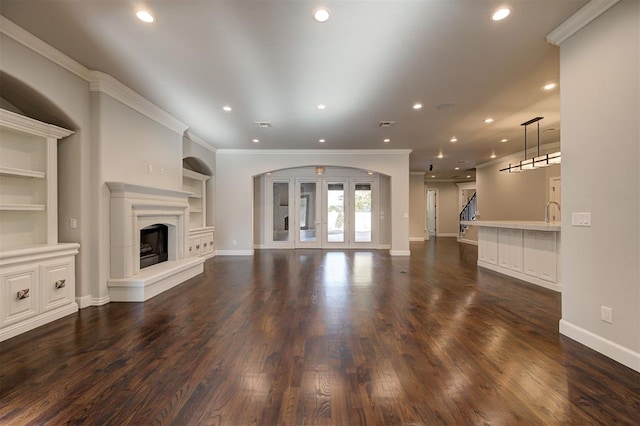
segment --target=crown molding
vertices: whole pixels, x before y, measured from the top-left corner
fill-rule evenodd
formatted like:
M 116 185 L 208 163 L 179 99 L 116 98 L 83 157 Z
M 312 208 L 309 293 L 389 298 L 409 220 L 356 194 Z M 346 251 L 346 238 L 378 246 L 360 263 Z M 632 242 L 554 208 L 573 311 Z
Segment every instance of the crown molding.
M 217 149 L 202 139 L 192 133 L 190 132 L 192 131 L 187 130 L 186 138 L 195 143 L 199 145 L 203 148 L 208 150 L 211 152 L 216 153 Z
M 367 155 L 408 155 L 413 151 L 410 149 L 340 149 L 256 149 L 219 149 L 215 152 L 219 155 L 291 155 L 310 154 L 317 155 L 321 154 L 334 155 L 344 155 L 348 154 Z
M 90 71 L 90 91 L 104 93 L 173 131 L 180 134 L 184 133 L 188 127 L 188 125 L 180 121 L 159 107 L 108 74 L 97 71 Z
M 621 0 L 592 0 L 580 9 L 546 36 L 547 43 L 558 46 L 574 34 L 587 25 Z
M 171 130 L 181 134 L 189 127 L 125 85 L 109 75 L 98 71 L 92 71 L 39 38 L 25 30 L 0 14 L 0 32 L 82 79 L 89 82 L 90 90 L 107 94 L 112 97 Z
M 410 176 L 423 176 L 423 178 L 426 174 L 426 172 L 422 171 L 410 171 Z
M 58 65 L 86 81 L 90 81 L 90 70 L 78 62 L 53 47 L 34 35 L 25 30 L 5 17 L 0 14 L 0 32 Z

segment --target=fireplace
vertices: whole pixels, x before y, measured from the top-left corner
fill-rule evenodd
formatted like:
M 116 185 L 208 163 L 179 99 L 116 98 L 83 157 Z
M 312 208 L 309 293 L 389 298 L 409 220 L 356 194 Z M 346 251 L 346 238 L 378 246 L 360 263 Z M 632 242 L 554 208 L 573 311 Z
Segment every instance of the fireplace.
M 188 197 L 193 195 L 189 192 L 150 187 L 120 182 L 106 182 L 111 192 L 110 205 L 110 254 L 109 261 L 110 277 L 107 284 L 111 301 L 121 302 L 136 301 L 144 301 L 185 281 L 203 272 L 204 257 L 188 257 L 189 219 L 189 208 Z
M 155 224 L 142 228 L 140 231 L 140 269 L 160 263 L 164 262 L 168 260 L 168 226 L 161 224 Z

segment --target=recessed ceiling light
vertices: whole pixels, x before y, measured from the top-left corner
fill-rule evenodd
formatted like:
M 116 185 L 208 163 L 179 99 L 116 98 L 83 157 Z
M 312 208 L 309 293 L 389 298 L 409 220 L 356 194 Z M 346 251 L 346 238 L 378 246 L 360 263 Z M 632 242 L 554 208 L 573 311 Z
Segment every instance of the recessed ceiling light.
M 323 104 L 319 104 L 317 107 L 318 109 L 323 110 L 327 107 Z
M 431 175 L 431 178 L 435 178 L 436 176 L 435 175 Z
M 492 118 L 486 118 L 484 121 L 484 123 L 489 124 L 494 122 L 494 119 Z
M 459 167 L 455 167 L 454 171 L 455 170 L 459 170 L 460 168 Z
M 541 85 L 541 90 L 548 91 L 552 90 L 557 87 L 556 83 L 548 83 L 542 86 Z
M 494 153 L 493 152 L 490 156 L 490 158 L 494 159 L 495 157 L 496 159 L 496 154 Z
M 320 143 L 324 143 L 327 141 L 324 139 L 319 139 L 318 143 L 319 142 Z
M 314 20 L 321 23 L 325 22 L 329 19 L 330 15 L 330 10 L 324 7 L 320 7 L 320 8 L 315 9 L 313 15 Z
M 469 175 L 467 175 L 466 178 L 471 178 L 471 176 Z
M 385 143 L 389 143 L 391 140 L 388 138 L 387 138 L 382 141 Z
M 440 159 L 444 157 L 443 153 L 439 153 L 437 157 L 438 158 Z
M 148 23 L 153 23 L 155 19 L 154 18 L 152 14 L 145 10 L 138 10 L 136 13 L 137 18 L 143 22 Z
M 500 142 L 503 143 L 507 142 L 509 140 L 505 138 L 503 140 L 502 138 Z
M 422 108 L 424 106 L 420 103 L 416 103 L 413 105 L 413 109 L 418 110 Z
M 232 110 L 232 108 L 230 106 L 226 105 L 222 107 L 223 110 L 227 112 L 231 112 Z
M 511 11 L 508 7 L 502 7 L 498 9 L 492 14 L 492 20 L 497 21 L 503 20 L 504 19 L 510 15 Z
M 458 141 L 458 140 L 455 136 L 451 138 L 450 141 L 452 143 L 454 143 Z
M 253 139 L 252 142 L 255 143 L 259 143 L 259 139 Z
M 369 174 L 367 175 L 372 175 L 375 173 L 371 171 L 366 172 Z

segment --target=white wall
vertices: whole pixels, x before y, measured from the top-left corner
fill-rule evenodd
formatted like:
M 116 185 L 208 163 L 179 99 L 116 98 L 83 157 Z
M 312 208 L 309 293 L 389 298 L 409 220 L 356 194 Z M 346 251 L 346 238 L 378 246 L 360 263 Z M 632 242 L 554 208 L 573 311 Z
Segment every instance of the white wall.
M 420 173 L 412 172 L 410 176 L 410 237 L 411 241 L 424 241 L 425 237 L 425 192 L 424 173 Z
M 253 177 L 272 171 L 297 167 L 323 165 L 321 166 L 353 167 L 385 174 L 391 176 L 391 253 L 397 255 L 409 255 L 409 150 L 219 150 L 216 154 L 216 233 L 218 254 L 251 254 L 253 249 L 253 202 L 254 198 Z
M 52 118 L 32 117 L 75 130 L 75 134 L 63 140 L 58 147 L 59 197 L 59 241 L 80 243 L 80 253 L 76 258 L 76 294 L 80 307 L 108 302 L 107 280 L 109 276 L 109 191 L 104 182 L 112 180 L 173 189 L 182 189 L 182 143 L 185 130 L 177 120 L 104 74 L 93 73 L 0 16 L 3 21 L 0 47 L 2 52 L 1 71 L 20 83 L 18 98 L 25 104 L 39 103 L 28 107 Z M 137 98 L 137 104 L 146 104 L 144 115 L 105 93 L 116 94 L 126 92 L 125 98 Z M 15 98 L 15 88 L 1 87 L 0 98 L 7 92 Z M 70 229 L 68 220 L 72 217 L 77 219 L 77 229 Z M 148 164 L 153 165 L 153 173 L 148 172 Z
M 380 193 L 379 202 L 380 200 L 380 208 L 379 213 L 380 217 L 379 226 L 379 244 L 381 247 L 386 246 L 390 247 L 391 241 L 391 218 L 392 220 L 391 211 L 391 177 L 381 174 L 379 183 L 380 183 L 379 189 Z
M 90 283 L 98 281 L 98 254 L 91 249 L 98 244 L 97 223 L 98 192 L 95 186 L 97 179 L 97 170 L 93 161 L 90 132 L 89 83 L 81 78 L 4 34 L 0 34 L 0 50 L 2 54 L 0 69 L 15 79 L 30 87 L 49 103 L 53 104 L 66 115 L 72 124 L 65 126 L 77 132 L 59 144 L 58 156 L 59 188 L 58 201 L 59 213 L 59 242 L 80 242 L 80 252 L 76 257 L 76 296 L 90 295 Z M 77 229 L 70 229 L 68 225 L 70 216 L 77 219 Z M 7 89 L 0 87 L 0 91 Z
M 562 44 L 560 54 L 562 129 L 562 259 L 563 279 L 561 332 L 640 372 L 640 132 L 639 128 L 640 106 L 640 3 L 634 0 L 623 0 Z M 571 212 L 591 212 L 592 227 L 571 227 Z M 600 308 L 604 305 L 613 309 L 613 325 L 600 320 Z

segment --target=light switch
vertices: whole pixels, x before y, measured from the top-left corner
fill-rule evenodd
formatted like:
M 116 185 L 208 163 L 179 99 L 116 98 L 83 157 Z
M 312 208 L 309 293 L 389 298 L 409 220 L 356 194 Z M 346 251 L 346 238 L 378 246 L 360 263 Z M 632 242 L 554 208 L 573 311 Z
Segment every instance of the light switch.
M 589 227 L 591 226 L 591 216 L 590 212 L 581 212 L 577 213 L 576 212 L 572 213 L 572 223 L 571 221 L 572 226 L 576 226 Z
M 69 223 L 69 228 L 72 229 L 77 229 L 77 219 L 75 218 L 70 218 Z

